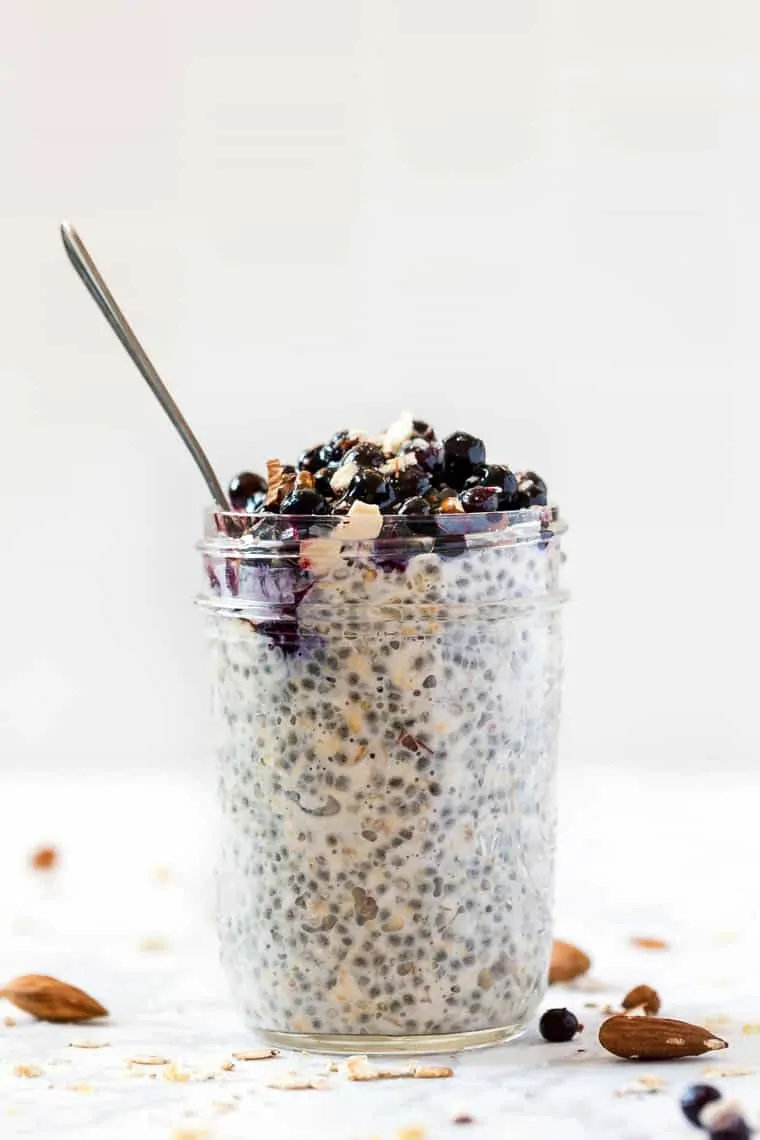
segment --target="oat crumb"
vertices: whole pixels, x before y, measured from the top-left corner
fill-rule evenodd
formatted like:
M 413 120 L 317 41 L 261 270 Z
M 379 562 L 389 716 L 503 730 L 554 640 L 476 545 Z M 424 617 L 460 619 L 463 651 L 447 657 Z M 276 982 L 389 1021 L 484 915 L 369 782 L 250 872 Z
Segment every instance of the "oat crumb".
M 110 1042 L 89 1040 L 82 1040 L 69 1042 L 69 1048 L 88 1049 L 96 1049 L 108 1047 L 110 1046 Z
M 129 1058 L 128 1065 L 142 1066 L 161 1066 L 170 1064 L 170 1059 L 159 1055 L 139 1055 Z
M 440 1079 L 452 1077 L 454 1074 L 452 1069 L 448 1067 L 422 1066 L 414 1069 L 413 1076 L 418 1079 Z
M 140 940 L 138 944 L 139 951 L 144 952 L 164 952 L 169 950 L 169 944 L 167 940 L 161 937 L 148 936 Z
M 640 949 L 653 950 L 667 950 L 670 948 L 668 943 L 664 940 L 660 938 L 648 936 L 633 936 L 630 941 L 636 947 Z
M 319 1078 L 310 1078 L 302 1076 L 295 1073 L 290 1073 L 279 1079 L 273 1080 L 267 1084 L 267 1088 L 290 1091 L 312 1090 L 321 1090 L 329 1087 L 326 1080 Z
M 412 1126 L 399 1129 L 396 1136 L 396 1140 L 425 1140 L 427 1133 L 426 1129 L 421 1126 Z
M 275 1049 L 265 1049 L 263 1050 L 249 1050 L 237 1051 L 232 1053 L 233 1058 L 239 1061 L 255 1061 L 275 1058 L 279 1056 L 279 1050 Z
M 181 1126 L 172 1130 L 171 1136 L 171 1140 L 208 1140 L 210 1134 L 208 1130 L 203 1128 L 187 1128 Z
M 4 1027 L 8 1028 L 12 1028 L 17 1026 L 17 1020 L 11 1016 L 6 1016 L 3 1020 Z
M 41 846 L 34 850 L 30 856 L 30 864 L 33 869 L 39 871 L 47 871 L 55 869 L 59 862 L 59 853 L 56 847 L 52 846 Z
M 171 1082 L 178 1083 L 185 1083 L 189 1081 L 191 1077 L 191 1072 L 179 1069 L 174 1063 L 166 1065 L 163 1071 L 164 1079 Z
M 658 1076 L 643 1076 L 615 1091 L 614 1096 L 619 1097 L 628 1095 L 645 1094 L 654 1094 L 659 1092 L 665 1087 L 665 1083 L 664 1079 Z
M 235 1066 L 232 1061 L 224 1061 L 220 1066 L 221 1071 L 230 1071 L 234 1070 Z
M 43 1075 L 43 1069 L 37 1065 L 29 1064 L 17 1064 L 12 1071 L 14 1076 L 25 1078 L 37 1078 Z
M 708 1078 L 713 1079 L 723 1079 L 731 1077 L 738 1077 L 754 1075 L 757 1070 L 737 1066 L 728 1065 L 724 1066 L 712 1066 L 703 1070 L 703 1075 Z
M 93 1085 L 85 1082 L 79 1082 L 69 1085 L 68 1088 L 72 1091 L 82 1093 L 91 1093 L 95 1090 Z

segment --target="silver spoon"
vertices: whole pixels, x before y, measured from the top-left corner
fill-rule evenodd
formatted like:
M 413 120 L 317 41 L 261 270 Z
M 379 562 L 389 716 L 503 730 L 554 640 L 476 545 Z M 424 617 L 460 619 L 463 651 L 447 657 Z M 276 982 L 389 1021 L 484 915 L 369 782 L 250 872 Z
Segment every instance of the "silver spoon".
M 229 511 L 231 506 L 206 454 L 156 370 L 102 277 L 76 230 L 71 224 L 63 222 L 60 229 L 64 247 L 71 263 L 113 331 L 156 397 L 190 452 L 206 483 L 214 500 L 222 510 Z

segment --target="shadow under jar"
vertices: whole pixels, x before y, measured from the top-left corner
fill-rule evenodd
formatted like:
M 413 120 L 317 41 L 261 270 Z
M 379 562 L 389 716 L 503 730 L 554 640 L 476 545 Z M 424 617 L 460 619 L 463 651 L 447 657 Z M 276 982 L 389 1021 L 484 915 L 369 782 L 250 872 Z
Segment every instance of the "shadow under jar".
M 200 600 L 208 618 L 222 822 L 218 888 L 218 921 L 222 958 L 233 994 L 250 1026 L 276 1045 L 330 1052 L 436 1052 L 501 1042 L 521 1033 L 544 994 L 550 954 L 555 836 L 555 775 L 562 667 L 560 541 L 566 526 L 550 507 L 508 513 L 452 516 L 445 536 L 414 535 L 392 518 L 374 540 L 352 537 L 350 520 L 208 513 L 202 550 L 206 584 Z

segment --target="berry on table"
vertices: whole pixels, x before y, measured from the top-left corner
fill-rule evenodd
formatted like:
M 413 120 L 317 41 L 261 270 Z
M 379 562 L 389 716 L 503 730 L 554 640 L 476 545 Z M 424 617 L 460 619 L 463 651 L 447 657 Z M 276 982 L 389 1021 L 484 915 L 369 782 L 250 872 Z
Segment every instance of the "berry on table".
M 455 432 L 444 440 L 444 474 L 449 484 L 458 490 L 463 489 L 467 479 L 474 474 L 479 474 L 486 461 L 485 445 L 482 440 L 465 432 Z
M 753 1131 L 749 1126 L 743 1116 L 740 1108 L 735 1102 L 727 1101 L 718 1101 L 705 1109 L 699 1119 L 699 1126 L 705 1130 L 710 1140 L 749 1140 Z
M 289 515 L 314 516 L 330 514 L 330 509 L 324 497 L 316 489 L 304 488 L 299 488 L 292 491 L 282 502 L 280 506 L 280 514 Z
M 680 1106 L 687 1119 L 696 1127 L 702 1127 L 700 1120 L 700 1114 L 707 1105 L 721 1099 L 721 1094 L 717 1088 L 707 1084 L 695 1084 L 690 1086 L 685 1090 L 680 1099 Z
M 229 498 L 233 509 L 251 513 L 256 510 L 266 496 L 267 490 L 267 481 L 260 475 L 250 472 L 242 472 L 233 478 L 230 482 L 228 490 Z
M 556 1043 L 569 1041 L 582 1029 L 575 1014 L 566 1008 L 555 1008 L 546 1011 L 542 1016 L 539 1023 L 539 1031 L 546 1041 Z

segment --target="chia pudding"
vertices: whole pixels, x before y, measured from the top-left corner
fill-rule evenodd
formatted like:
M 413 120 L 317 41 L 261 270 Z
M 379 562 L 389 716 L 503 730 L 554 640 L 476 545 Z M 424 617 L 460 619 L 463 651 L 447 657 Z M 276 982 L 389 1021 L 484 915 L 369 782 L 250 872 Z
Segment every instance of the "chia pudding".
M 549 964 L 555 828 L 554 782 L 561 685 L 561 521 L 537 475 L 517 476 L 473 453 L 455 468 L 427 425 L 408 418 L 376 441 L 347 432 L 302 457 L 297 472 L 271 460 L 268 476 L 227 514 L 209 511 L 202 548 L 207 579 L 204 594 L 213 660 L 213 695 L 223 827 L 218 883 L 218 916 L 223 966 L 249 1024 L 279 1043 L 338 1051 L 431 1051 L 503 1040 L 520 1032 L 543 996 Z M 422 456 L 423 444 L 438 457 L 428 480 L 405 476 Z M 374 465 L 340 473 L 361 444 Z M 371 502 L 382 481 L 390 487 L 390 503 Z M 423 499 L 432 509 L 402 511 L 408 499 Z M 361 496 L 349 494 L 359 477 Z

